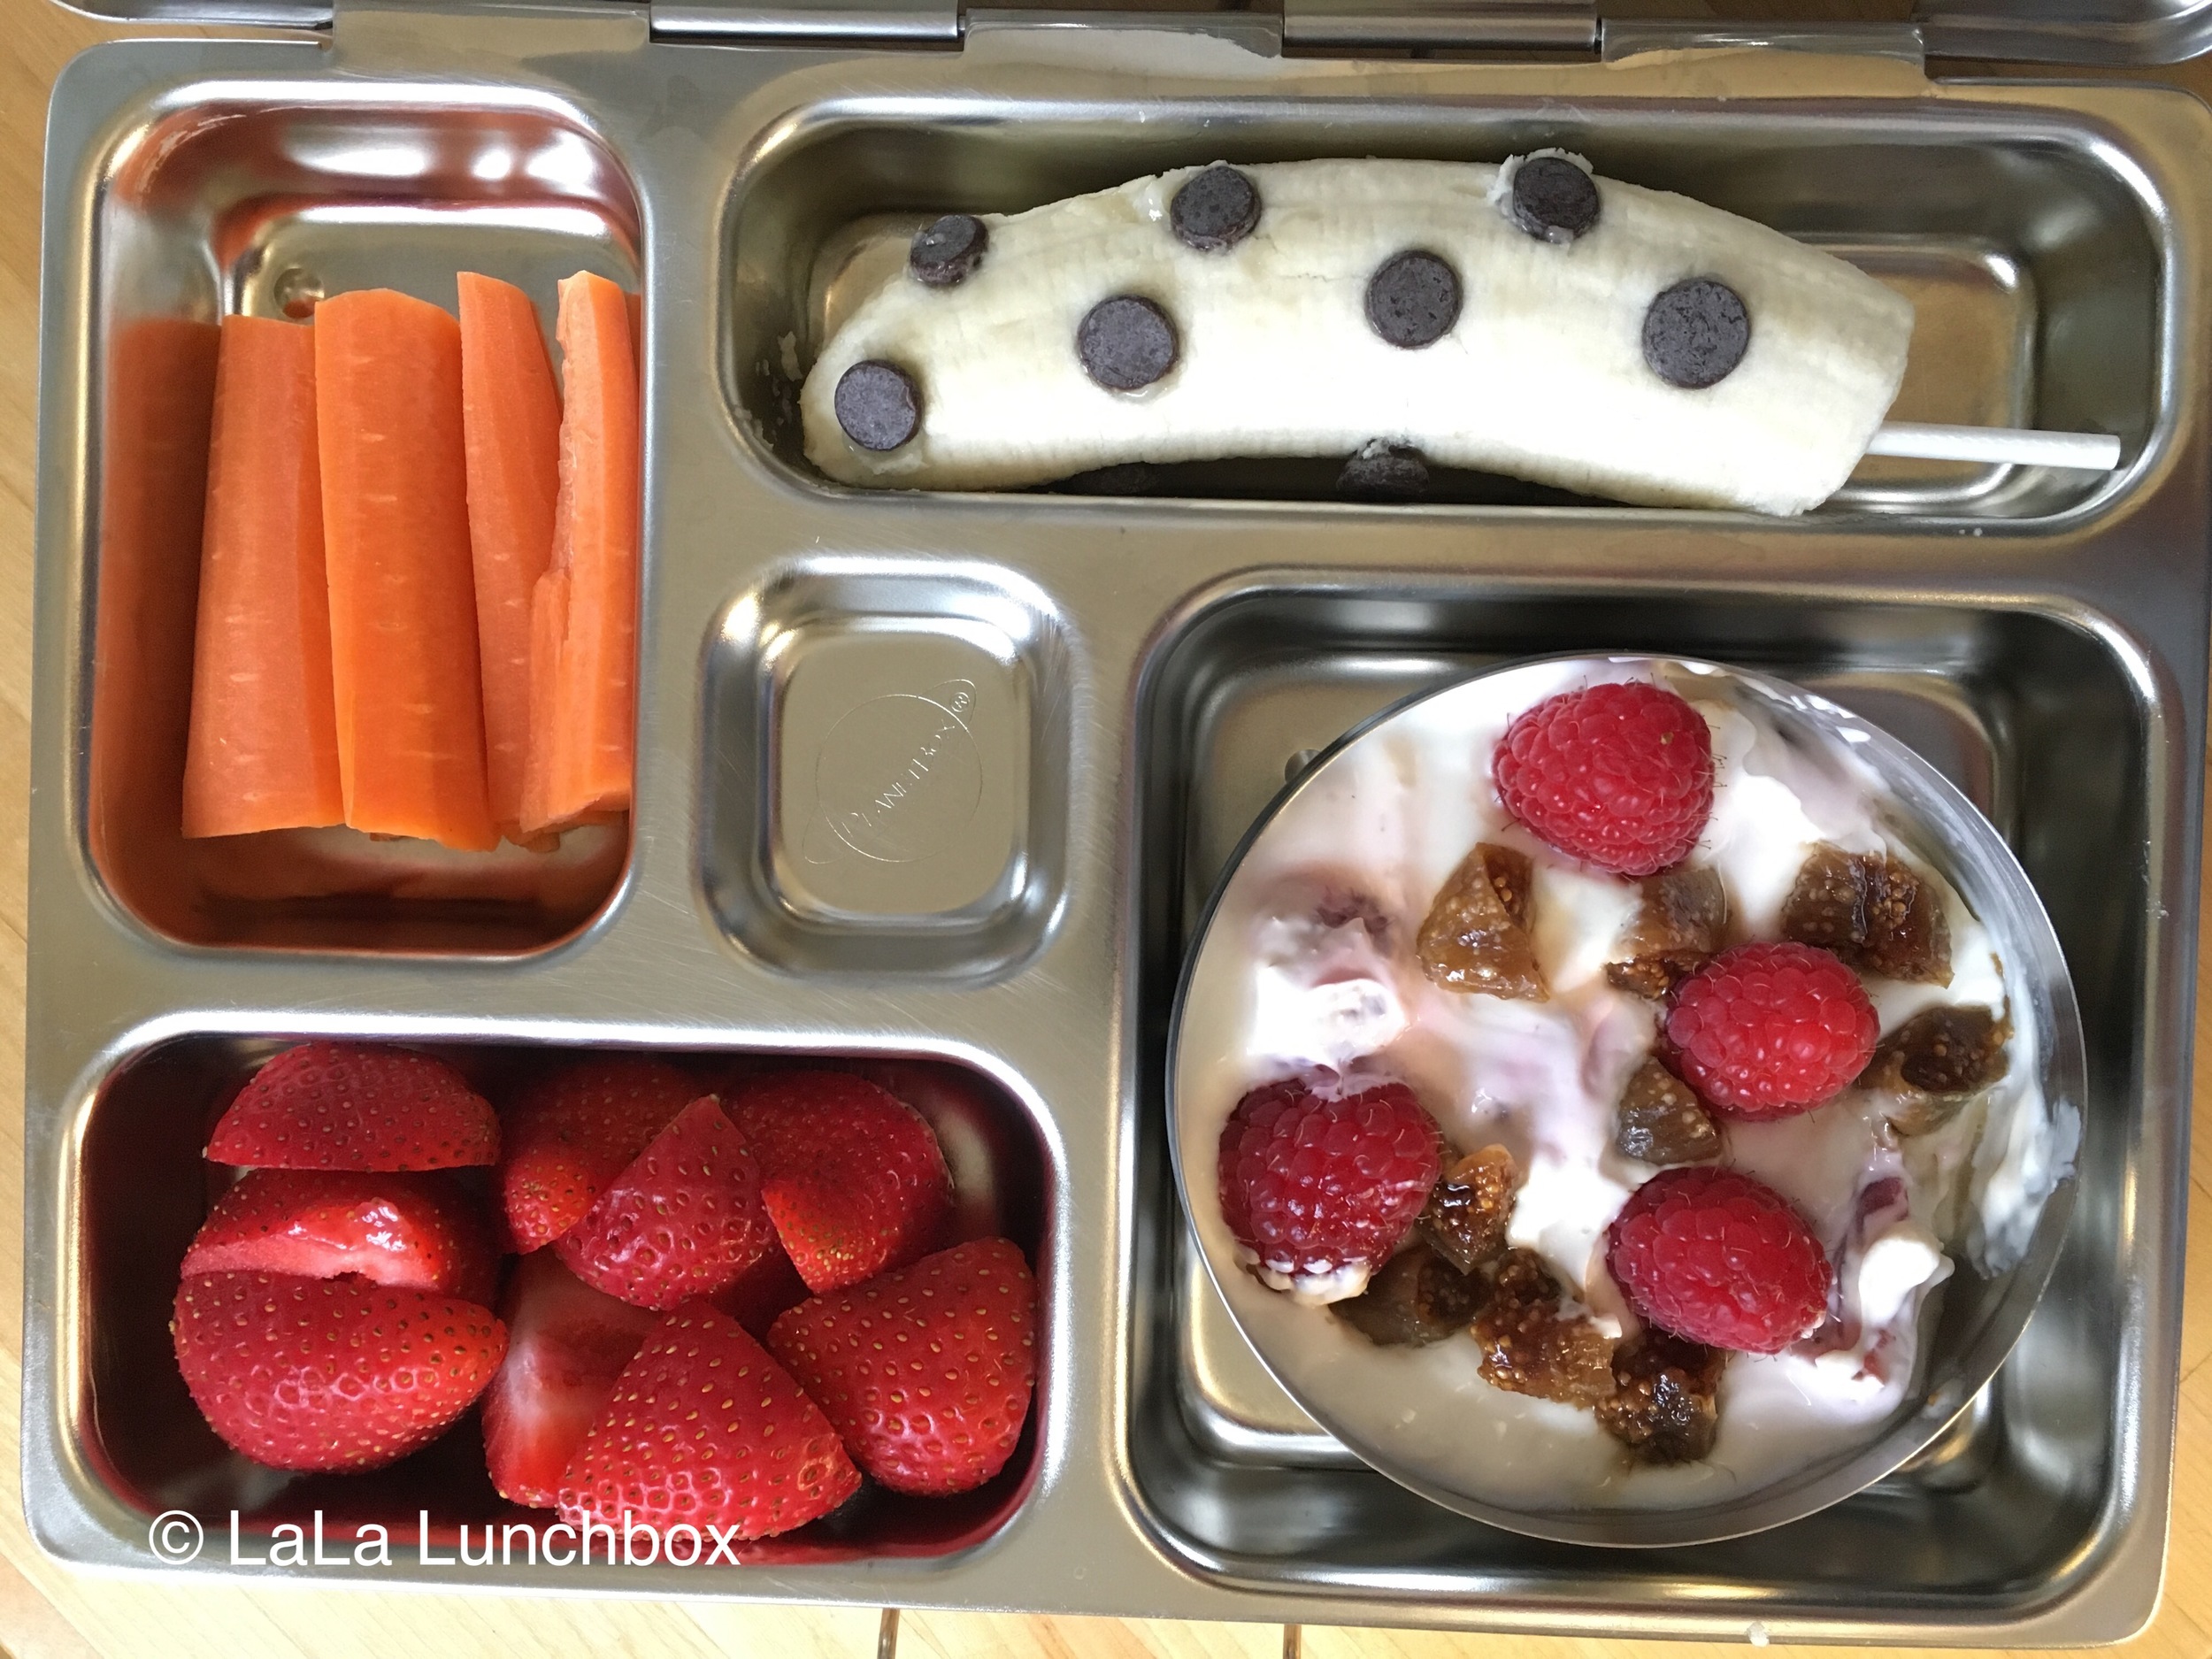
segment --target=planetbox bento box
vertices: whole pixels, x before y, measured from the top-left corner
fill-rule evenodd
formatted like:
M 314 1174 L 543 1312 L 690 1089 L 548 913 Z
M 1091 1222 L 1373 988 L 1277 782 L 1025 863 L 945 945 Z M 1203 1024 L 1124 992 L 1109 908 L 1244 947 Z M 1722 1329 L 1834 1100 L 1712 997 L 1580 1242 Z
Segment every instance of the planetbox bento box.
M 2212 41 L 2212 10 L 1936 0 L 1896 23 L 1696 24 L 1538 1 L 1431 6 L 1299 0 L 1252 11 L 994 11 L 947 0 L 119 0 L 117 16 L 284 26 L 284 38 L 142 40 L 92 49 L 58 83 L 47 144 L 30 869 L 23 1486 L 32 1531 L 57 1558 L 93 1568 L 373 1584 L 1621 1634 L 2024 1646 L 2116 1640 L 2149 1617 L 2162 1574 L 2177 1390 L 2207 645 L 2212 112 L 2182 92 L 2123 81 L 1953 79 L 1942 59 L 2174 60 Z M 1907 742 L 1990 818 L 2036 885 L 2080 998 L 2088 1083 L 2072 1219 L 2047 1291 L 2010 1359 L 1903 1471 L 1789 1526 L 1714 1544 L 1625 1552 L 1516 1536 L 1427 1502 L 1368 1469 L 1287 1399 L 1240 1338 L 1194 1252 L 1168 1164 L 1164 1056 L 1177 981 L 1202 905 L 1245 831 L 1308 755 L 1396 701 L 1498 662 L 1558 652 L 1656 652 L 1736 664 L 1806 686 Z M 168 1356 L 176 1264 L 211 1199 L 199 1153 L 211 1110 L 280 1042 L 320 1034 L 426 1044 L 488 1079 L 549 1048 L 657 1049 L 711 1067 L 785 1055 L 910 1064 L 1039 1275 L 1041 1361 L 1033 1427 L 1000 1481 L 943 1511 L 886 1507 L 812 1555 L 769 1566 L 329 1565 L 163 1564 L 148 1543 L 157 1514 L 390 1520 L 490 1514 L 481 1474 L 416 1461 L 377 1478 L 287 1481 L 227 1453 L 197 1419 Z M 2117 433 L 2117 472 L 1871 460 L 1830 505 L 1797 521 L 1464 491 L 1411 506 L 1340 503 L 1329 469 L 1287 463 L 1186 468 L 1167 495 L 872 494 L 830 486 L 801 456 L 795 385 L 869 253 L 941 211 L 1010 211 L 1185 163 L 1368 155 L 1490 160 L 1545 144 L 1572 148 L 1609 176 L 1685 193 L 1829 248 L 1910 295 L 1921 318 L 1899 417 Z M 302 833 L 241 851 L 179 835 L 210 326 L 224 313 L 298 314 L 319 295 L 380 284 L 449 304 L 462 267 L 529 283 L 594 269 L 643 293 L 645 492 L 634 810 L 547 858 Z M 929 694 L 958 704 L 956 751 L 891 819 L 867 817 L 872 777 Z

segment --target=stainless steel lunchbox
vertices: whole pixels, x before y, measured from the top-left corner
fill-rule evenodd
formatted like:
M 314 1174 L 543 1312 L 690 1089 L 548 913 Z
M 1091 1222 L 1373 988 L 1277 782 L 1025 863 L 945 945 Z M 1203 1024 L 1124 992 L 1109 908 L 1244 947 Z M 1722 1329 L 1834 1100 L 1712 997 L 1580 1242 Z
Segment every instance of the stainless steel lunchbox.
M 30 873 L 24 1488 L 33 1532 L 62 1560 L 151 1571 L 148 1524 L 172 1507 L 202 1515 L 483 1513 L 466 1469 L 416 1469 L 373 1488 L 272 1480 L 211 1441 L 171 1370 L 165 1322 L 177 1262 L 209 1199 L 198 1151 L 211 1111 L 274 1040 L 329 1033 L 434 1043 L 491 1079 L 546 1044 L 659 1048 L 710 1069 L 792 1054 L 926 1064 L 941 1125 L 1030 1249 L 1044 1291 L 1034 1430 L 1001 1486 L 951 1513 L 883 1509 L 812 1555 L 748 1567 L 233 1567 L 218 1537 L 194 1571 L 371 1583 L 1551 1632 L 2021 1646 L 2115 1640 L 2149 1617 L 2162 1563 L 2177 1383 L 2207 649 L 2207 329 L 2212 326 L 2212 111 L 2145 84 L 1947 79 L 1925 54 L 2114 62 L 2185 57 L 2212 41 L 2212 8 L 2105 8 L 2092 20 L 1970 0 L 1894 25 L 1667 26 L 1538 0 L 1405 8 L 1300 0 L 1262 12 L 1010 12 L 886 1 L 508 0 L 505 4 L 156 1 L 122 12 L 296 26 L 292 40 L 135 42 L 93 49 L 58 83 L 48 143 Z M 1428 1504 L 1361 1466 L 1269 1383 L 1194 1262 L 1170 1181 L 1162 1108 L 1166 1018 L 1192 924 L 1225 859 L 1300 757 L 1394 700 L 1486 664 L 1557 650 L 1655 650 L 1738 663 L 1807 684 L 1907 741 L 1979 804 L 2016 849 L 2053 918 L 2083 1005 L 2090 1084 L 2076 1214 L 2053 1284 L 2014 1356 L 1928 1455 L 1858 1497 L 1778 1532 L 1691 1549 L 1614 1553 L 1510 1536 Z M 1486 158 L 1552 142 L 1831 247 L 1910 292 L 1923 319 L 1900 416 L 2116 431 L 2128 460 L 2111 478 L 1883 460 L 1805 520 L 1622 508 L 1479 488 L 1411 508 L 1339 503 L 1322 468 L 1226 465 L 1179 471 L 1148 495 L 874 495 L 827 486 L 798 455 L 795 381 L 867 259 L 936 211 L 1013 209 L 1178 163 L 1363 153 Z M 636 806 L 631 823 L 536 863 L 300 837 L 233 856 L 181 843 L 173 819 L 197 546 L 189 457 L 212 319 L 380 283 L 450 303 L 452 271 L 479 265 L 534 283 L 589 266 L 643 290 L 647 492 Z M 887 804 L 876 772 L 921 742 L 951 757 Z

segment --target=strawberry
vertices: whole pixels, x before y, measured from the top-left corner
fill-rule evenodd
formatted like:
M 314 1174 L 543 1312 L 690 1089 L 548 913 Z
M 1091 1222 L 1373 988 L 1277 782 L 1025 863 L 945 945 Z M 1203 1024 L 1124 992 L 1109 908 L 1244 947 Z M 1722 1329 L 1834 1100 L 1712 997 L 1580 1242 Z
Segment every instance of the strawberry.
M 749 1334 L 762 1340 L 778 1315 L 806 1300 L 810 1292 L 771 1230 L 768 1249 L 728 1287 L 708 1299 L 718 1310 L 736 1320 Z
M 270 1468 L 299 1471 L 359 1471 L 394 1462 L 433 1440 L 472 1403 L 496 1371 L 505 1349 L 506 1329 L 487 1309 L 422 1290 L 387 1287 L 355 1276 L 319 1280 L 250 1271 L 187 1276 L 177 1292 L 172 1326 L 176 1358 L 193 1398 L 216 1432 L 236 1451 Z
M 860 1477 L 821 1410 L 756 1341 L 733 1321 L 696 1302 L 669 1314 L 627 1364 L 560 1485 L 562 1518 L 579 1525 L 588 1516 L 619 1525 L 626 1516 L 658 1527 L 685 1522 L 697 1528 L 733 1529 L 737 1539 L 758 1539 L 790 1531 L 836 1508 L 859 1488 Z
M 571 1062 L 540 1078 L 507 1108 L 498 1177 L 504 1211 L 518 1252 L 527 1253 L 552 1241 L 581 1220 L 603 1191 L 699 1092 L 687 1077 L 668 1063 L 645 1056 L 611 1054 Z
M 318 1279 L 357 1273 L 385 1286 L 424 1289 L 488 1306 L 496 1287 L 497 1257 L 489 1225 L 478 1200 L 437 1172 L 371 1173 L 314 1170 L 254 1169 L 225 1192 L 189 1246 L 180 1271 L 186 1275 L 247 1270 Z
M 492 1110 L 452 1066 L 430 1056 L 396 1048 L 353 1043 L 309 1042 L 279 1054 L 259 1070 L 219 1119 L 204 1154 L 212 1162 L 242 1167 L 388 1171 L 417 1171 L 492 1164 L 499 1153 L 499 1125 Z
M 768 1346 L 833 1423 L 854 1458 L 869 1476 L 893 1490 L 926 1496 L 970 1491 L 1000 1471 L 1013 1450 L 1027 1414 L 1035 1373 L 1035 1284 L 1019 1248 L 1003 1239 L 965 1243 L 854 1287 L 816 1297 L 780 1316 L 769 1333 Z
M 487 1464 L 495 1487 L 510 1502 L 546 1509 L 557 1504 L 560 1480 L 626 1366 L 659 1321 L 653 1313 L 591 1289 L 564 1267 L 552 1249 L 541 1249 L 518 1262 L 499 1310 L 510 1330 L 506 1355 L 482 1400 L 482 1422 Z
M 763 1199 L 780 1240 L 810 1289 L 818 1294 L 857 1283 L 917 1259 L 940 1242 L 951 1215 L 952 1188 L 942 1151 L 926 1120 L 887 1091 L 850 1074 L 824 1071 L 781 1072 L 750 1080 L 737 1090 L 730 1110 L 763 1171 Z
M 741 1135 L 710 1094 L 690 1103 L 604 1191 L 582 1220 L 560 1238 L 554 1247 L 565 1264 L 588 1285 L 641 1307 L 664 1311 L 687 1300 L 726 1291 L 773 1246 L 774 1235 L 760 1201 L 758 1171 Z

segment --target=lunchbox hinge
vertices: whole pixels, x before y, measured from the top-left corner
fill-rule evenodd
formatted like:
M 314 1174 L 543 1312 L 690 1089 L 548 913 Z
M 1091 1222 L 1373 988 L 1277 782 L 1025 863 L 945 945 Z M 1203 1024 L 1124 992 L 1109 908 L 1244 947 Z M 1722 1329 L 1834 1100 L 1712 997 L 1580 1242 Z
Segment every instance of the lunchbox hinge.
M 1731 50 L 1762 50 L 1888 58 L 1924 65 L 1925 43 L 1920 27 L 1907 21 L 1809 21 L 1800 24 L 1724 23 L 1708 19 L 1607 19 L 1601 27 L 1601 54 L 1609 64 L 1648 52 Z
M 1436 4 L 1407 5 L 1402 0 L 1281 0 L 1285 50 L 1339 54 L 1422 52 L 1587 52 L 1596 50 L 1601 34 L 1594 4 L 1548 0 L 1441 0 Z
M 928 46 L 958 44 L 963 23 L 961 0 L 651 0 L 650 19 L 653 35 L 659 38 L 715 40 L 756 44 L 816 42 L 851 45 Z

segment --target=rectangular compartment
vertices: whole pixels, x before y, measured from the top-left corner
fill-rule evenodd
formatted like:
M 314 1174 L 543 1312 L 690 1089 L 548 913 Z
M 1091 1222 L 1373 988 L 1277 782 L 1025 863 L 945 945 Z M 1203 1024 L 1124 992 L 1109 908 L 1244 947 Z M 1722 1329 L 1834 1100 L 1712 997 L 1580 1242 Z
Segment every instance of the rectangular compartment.
M 755 953 L 787 969 L 987 974 L 1003 971 L 1039 943 L 1063 889 L 1068 787 L 1069 666 L 1060 624 L 1044 594 L 1010 572 L 975 565 L 827 559 L 782 571 L 732 606 L 709 643 L 703 677 L 700 881 L 718 923 Z
M 1848 1616 L 1909 1606 L 1920 1617 L 2023 1617 L 2101 1570 L 2131 1510 L 2135 1330 L 2118 1301 L 2097 1291 L 2145 1269 L 2128 1204 L 2146 1133 L 2130 963 L 2141 950 L 2142 867 L 2100 850 L 2144 844 L 2148 733 L 2130 659 L 2056 613 L 1730 595 L 1628 599 L 1578 592 L 1487 594 L 1439 582 L 1413 591 L 1350 583 L 1298 588 L 1238 587 L 1198 612 L 1160 648 L 1140 715 L 1142 1069 L 1138 1213 L 1147 1218 L 1129 1458 L 1152 1525 L 1192 1570 L 1243 1587 L 1354 1588 L 1383 1600 L 1510 1597 L 1539 1603 L 1655 1608 L 1684 1580 L 1752 1609 L 1774 1598 Z M 1162 1133 L 1165 1029 L 1185 944 L 1215 881 L 1256 817 L 1312 752 L 1394 702 L 1494 662 L 1564 650 L 1663 650 L 1747 665 L 1809 684 L 1885 725 L 1947 772 L 2003 829 L 2041 893 L 2070 958 L 2089 1043 L 2091 1093 L 2076 1217 L 2056 1278 L 1990 1395 L 1914 1466 L 1834 1509 L 1775 1532 L 1695 1549 L 1610 1552 L 1539 1542 L 1489 1529 L 1415 1498 L 1352 1460 L 1268 1379 L 1190 1257 Z
M 100 165 L 101 201 L 95 218 L 90 429 L 99 434 L 93 513 L 73 564 L 85 572 L 90 710 L 81 818 L 90 859 L 116 902 L 155 933 L 188 944 L 478 952 L 531 950 L 570 935 L 607 902 L 629 859 L 626 824 L 575 830 L 552 852 L 454 853 L 428 841 L 374 839 L 342 827 L 187 841 L 179 831 L 217 322 L 225 314 L 305 317 L 322 295 L 389 286 L 453 310 L 457 270 L 477 269 L 526 288 L 551 326 L 557 280 L 582 268 L 639 287 L 641 210 L 630 179 L 601 140 L 545 100 L 457 88 L 398 103 L 306 86 L 284 93 L 186 92 L 115 136 Z
M 912 230 L 943 211 L 1015 211 L 1154 171 L 1220 159 L 1259 162 L 1343 155 L 1490 160 L 1542 145 L 1585 153 L 1603 175 L 1689 195 L 1829 249 L 1913 298 L 1919 311 L 1911 366 L 1892 415 L 1898 420 L 2012 424 L 2114 432 L 2137 457 L 2160 426 L 2160 363 L 2164 352 L 2157 210 L 2099 152 L 2090 134 L 1986 113 L 1968 127 L 1940 118 L 1901 133 L 1893 119 L 1789 110 L 1706 113 L 1695 120 L 1603 101 L 1537 108 L 1493 103 L 1411 104 L 1273 100 L 1154 104 L 1140 129 L 1079 104 L 1011 98 L 950 100 L 927 113 L 853 98 L 795 115 L 772 151 L 739 177 L 727 206 L 722 357 L 725 392 L 742 429 L 795 473 L 830 488 L 802 456 L 795 400 L 805 369 L 844 315 L 900 262 Z M 2039 519 L 2116 499 L 2126 475 L 1872 458 L 1817 516 L 1907 521 Z M 1331 501 L 1341 457 L 1314 461 L 1240 460 L 1109 470 L 1055 487 L 1080 494 Z M 1483 474 L 1437 470 L 1427 503 L 1609 506 L 1561 491 Z
M 97 1502 L 119 1506 L 137 1537 L 158 1512 L 181 1509 L 199 1517 L 211 1541 L 206 1564 L 222 1564 L 232 1509 L 249 1540 L 320 1510 L 334 1543 L 353 1525 L 373 1521 L 388 1527 L 403 1571 L 426 1507 L 434 1540 L 449 1552 L 457 1526 L 547 1517 L 503 1502 L 487 1479 L 474 1409 L 434 1444 L 386 1469 L 357 1475 L 287 1476 L 257 1466 L 225 1448 L 196 1411 L 172 1356 L 168 1325 L 183 1252 L 229 1175 L 200 1157 L 209 1130 L 245 1080 L 283 1040 L 207 1033 L 171 1038 L 127 1054 L 80 1102 L 66 1254 L 75 1265 L 60 1364 L 63 1434 L 75 1471 Z M 1020 1245 L 1039 1271 L 1045 1303 L 1053 1296 L 1048 1138 L 1017 1099 L 980 1072 L 943 1061 L 874 1056 L 847 1063 L 916 1107 L 934 1126 L 953 1173 L 962 1236 L 1001 1234 Z M 1038 1477 L 1041 1390 L 1051 1366 L 1040 1363 L 1041 1395 L 1010 1465 L 982 1488 L 954 1499 L 910 1499 L 872 1488 L 849 1509 L 750 1553 L 789 1565 L 953 1554 L 993 1535 L 1023 1506 Z M 411 1043 L 452 1062 L 496 1105 L 534 1070 L 573 1049 L 543 1043 L 450 1039 Z M 693 1073 L 704 1093 L 753 1071 L 835 1059 L 691 1048 L 653 1051 Z M 602 1581 L 639 1591 L 699 1587 L 699 1575 L 624 1566 Z M 536 1581 L 572 1586 L 589 1578 L 572 1569 Z M 517 1555 L 514 1582 L 534 1578 Z

